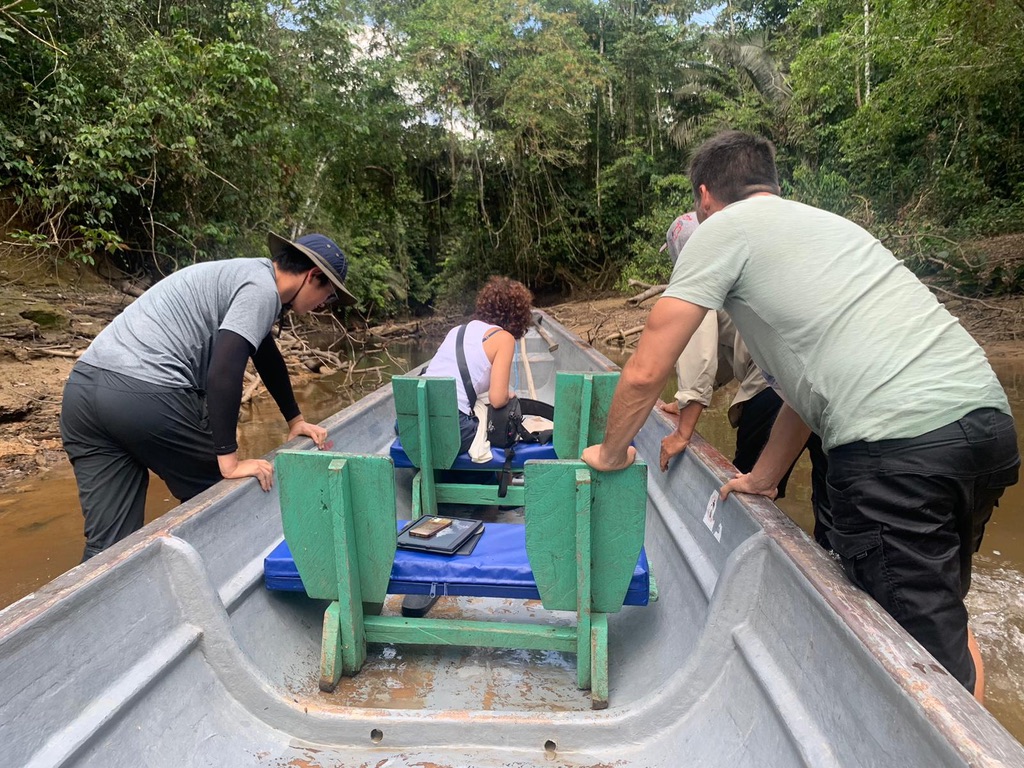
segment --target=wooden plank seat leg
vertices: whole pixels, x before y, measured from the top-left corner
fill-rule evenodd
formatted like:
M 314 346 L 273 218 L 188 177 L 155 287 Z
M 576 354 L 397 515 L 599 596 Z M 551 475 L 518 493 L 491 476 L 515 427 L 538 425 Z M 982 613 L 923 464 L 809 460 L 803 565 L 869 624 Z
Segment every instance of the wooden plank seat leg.
M 396 550 L 394 475 L 388 457 L 282 451 L 276 458 L 284 531 L 309 596 L 332 601 L 324 616 L 320 688 L 332 691 L 342 674 L 356 674 L 365 660 L 367 641 L 558 650 L 578 654 L 577 686 L 591 689 L 595 708 L 608 705 L 607 614 L 621 609 L 642 547 L 646 497 L 646 466 L 639 463 L 615 473 L 594 473 L 579 461 L 527 462 L 525 548 L 543 606 L 550 610 L 576 612 L 576 628 L 484 620 L 454 620 L 365 615 L 363 601 L 382 602 Z
M 392 381 L 399 436 L 397 443 L 400 456 L 406 458 L 418 471 L 414 479 L 412 515 L 414 519 L 426 514 L 436 515 L 438 503 L 486 506 L 523 506 L 523 492 L 520 486 L 509 486 L 504 496 L 499 496 L 499 486 L 488 483 L 451 483 L 438 481 L 436 473 L 452 468 L 459 456 L 461 441 L 455 379 L 448 377 L 395 376 Z M 481 478 L 494 473 L 500 466 L 493 463 L 479 465 L 467 462 L 464 456 L 457 468 L 481 473 Z
M 352 675 L 360 670 L 366 656 L 363 600 L 370 604 L 384 603 L 396 546 L 394 531 L 395 509 L 394 469 L 389 458 L 381 456 L 350 456 L 339 454 L 287 451 L 279 453 L 275 460 L 284 533 L 307 593 L 312 597 L 332 601 L 325 613 L 322 643 L 320 689 L 332 691 L 342 674 Z M 390 535 L 380 535 L 379 530 L 390 530 Z
M 608 647 L 608 629 L 607 614 L 599 613 L 593 616 L 591 628 L 591 689 L 592 709 L 605 709 L 608 705 L 609 686 L 608 673 L 609 662 Z

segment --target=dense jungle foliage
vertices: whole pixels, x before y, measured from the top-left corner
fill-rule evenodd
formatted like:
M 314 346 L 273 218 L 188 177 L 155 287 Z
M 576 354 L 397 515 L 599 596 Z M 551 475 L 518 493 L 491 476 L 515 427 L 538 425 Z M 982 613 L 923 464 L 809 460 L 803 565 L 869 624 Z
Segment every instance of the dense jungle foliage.
M 725 126 L 760 132 L 776 142 L 787 195 L 849 216 L 876 232 L 921 271 L 958 262 L 957 244 L 970 237 L 1024 231 L 1024 0 L 677 0 L 269 0 L 14 0 L 0 6 L 0 208 L 5 246 L 89 262 L 108 253 L 130 269 L 160 272 L 200 259 L 266 254 L 265 232 L 323 231 L 335 237 L 352 260 L 350 281 L 364 316 L 377 318 L 468 294 L 489 272 L 514 275 L 541 293 L 612 287 L 630 277 L 652 280 L 667 277 L 668 263 L 657 251 L 670 220 L 693 204 L 684 165 L 697 143 Z M 1013 274 L 994 287 L 1020 289 L 1024 275 Z

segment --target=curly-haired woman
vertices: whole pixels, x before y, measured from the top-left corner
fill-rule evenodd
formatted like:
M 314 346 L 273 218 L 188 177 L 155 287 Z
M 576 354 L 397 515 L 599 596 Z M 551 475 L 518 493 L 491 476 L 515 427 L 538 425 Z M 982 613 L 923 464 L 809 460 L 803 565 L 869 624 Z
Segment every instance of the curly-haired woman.
M 477 396 L 487 393 L 492 406 L 501 409 L 511 398 L 510 379 L 516 341 L 525 334 L 532 320 L 531 309 L 533 295 L 522 283 L 508 278 L 492 276 L 477 294 L 474 317 L 465 328 L 462 344 L 469 376 Z M 462 325 L 450 330 L 425 372 L 425 376 L 454 377 L 456 384 L 462 443 L 461 452 L 467 451 L 474 440 L 478 423 L 474 416 L 459 367 L 457 354 L 459 333 Z

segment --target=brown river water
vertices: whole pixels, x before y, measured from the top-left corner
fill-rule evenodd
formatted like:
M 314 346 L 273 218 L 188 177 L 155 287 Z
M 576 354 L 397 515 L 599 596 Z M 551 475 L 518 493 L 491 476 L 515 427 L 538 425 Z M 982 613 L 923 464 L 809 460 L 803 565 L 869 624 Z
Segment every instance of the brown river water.
M 973 586 L 967 602 L 986 666 L 987 707 L 1018 740 L 1024 741 L 1024 513 L 1024 483 L 1008 490 L 989 525 L 980 552 L 975 556 Z M 65 463 L 0 494 L 0 609 L 14 602 L 78 563 L 83 549 L 82 522 L 71 466 Z M 296 396 L 308 420 L 320 421 L 380 385 L 373 376 L 360 387 L 352 387 L 339 375 L 333 375 L 296 387 Z M 240 424 L 239 444 L 243 456 L 262 456 L 281 443 L 287 432 L 271 398 L 263 396 L 246 406 Z M 798 463 L 780 507 L 808 532 L 814 524 L 810 508 L 810 467 L 805 455 Z M 725 415 L 729 392 L 720 391 L 699 424 L 699 432 L 728 457 L 732 457 L 736 439 Z M 1024 425 L 1024 360 L 993 360 L 993 365 L 1007 392 L 1019 425 Z M 159 478 L 151 477 L 146 513 L 147 523 L 169 510 L 177 503 Z M 409 347 L 401 349 L 393 370 L 404 370 L 422 361 L 430 351 Z M 623 355 L 603 350 L 621 364 Z M 671 382 L 665 392 L 669 398 L 676 388 Z M 368 366 L 392 361 L 367 361 Z M 1024 429 L 1019 439 L 1024 454 Z

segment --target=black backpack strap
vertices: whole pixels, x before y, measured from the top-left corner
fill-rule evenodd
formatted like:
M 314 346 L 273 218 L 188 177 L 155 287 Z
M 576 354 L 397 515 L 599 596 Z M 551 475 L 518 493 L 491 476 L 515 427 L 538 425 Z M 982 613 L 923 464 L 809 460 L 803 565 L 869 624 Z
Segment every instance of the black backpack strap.
M 463 343 L 468 324 L 461 326 L 457 335 L 456 344 L 456 357 L 464 388 L 469 402 L 470 416 L 475 418 L 474 411 L 477 398 L 477 394 L 473 385 L 468 369 Z
M 508 486 L 510 485 L 512 477 L 511 466 L 515 453 L 513 446 L 510 446 L 505 449 L 505 460 L 502 468 L 499 474 L 499 486 L 497 495 L 500 499 L 506 497 Z

